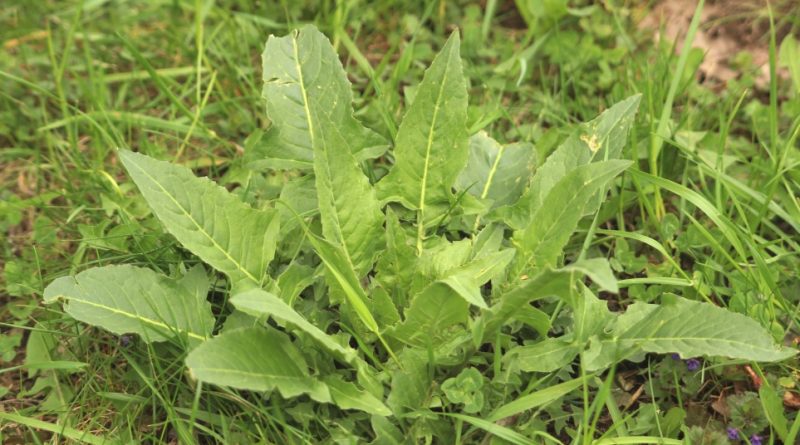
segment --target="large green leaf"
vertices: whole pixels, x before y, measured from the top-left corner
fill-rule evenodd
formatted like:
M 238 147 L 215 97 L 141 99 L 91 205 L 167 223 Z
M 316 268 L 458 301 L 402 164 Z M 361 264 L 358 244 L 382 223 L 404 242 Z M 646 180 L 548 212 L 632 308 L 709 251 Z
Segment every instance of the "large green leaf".
M 522 143 L 502 145 L 488 135 L 484 130 L 470 137 L 469 144 L 469 157 L 465 167 L 457 178 L 456 187 L 459 191 L 466 190 L 477 198 L 491 201 L 491 208 L 512 204 L 518 200 L 527 185 L 534 168 L 536 159 L 536 152 L 531 144 Z
M 197 178 L 189 169 L 125 150 L 120 150 L 119 157 L 152 209 L 167 229 L 185 247 L 206 262 L 229 277 L 234 284 L 246 280 L 259 285 L 264 280 L 267 267 L 274 255 L 279 227 L 279 219 L 275 210 L 255 210 L 207 178 Z
M 163 341 L 183 334 L 192 341 L 203 341 L 211 333 L 214 323 L 210 305 L 206 300 L 207 286 L 201 293 L 194 287 L 168 278 L 151 270 L 127 265 L 118 265 L 89 269 L 74 276 L 62 277 L 52 282 L 44 291 L 44 302 L 49 303 L 59 300 L 64 300 L 64 310 L 75 319 L 103 328 L 117 334 L 133 333 L 140 335 L 146 342 Z
M 386 142 L 377 134 L 361 125 L 353 115 L 351 85 L 335 51 L 326 37 L 313 26 L 308 25 L 283 37 L 269 36 L 262 56 L 264 85 L 262 95 L 266 101 L 266 110 L 272 125 L 266 135 L 247 154 L 250 165 L 256 168 L 275 169 L 297 168 L 311 169 L 314 155 L 313 141 L 317 136 L 317 125 L 314 119 L 314 114 L 326 115 L 344 136 L 357 160 L 363 160 L 379 156 L 387 147 Z
M 575 168 L 561 179 L 548 194 L 542 205 L 535 214 L 532 222 L 525 230 L 515 234 L 515 239 L 520 249 L 518 259 L 524 262 L 523 266 L 538 268 L 555 265 L 564 247 L 584 214 L 584 209 L 598 192 L 605 190 L 606 184 L 630 165 L 630 161 L 615 160 L 587 164 Z
M 309 375 L 307 365 L 300 352 L 285 335 L 274 329 L 265 327 L 255 327 L 228 331 L 205 342 L 190 352 L 186 359 L 186 364 L 193 376 L 201 381 L 221 386 L 258 391 L 266 391 L 277 389 L 285 398 L 306 394 L 319 402 L 332 402 L 331 395 L 326 385 Z
M 314 169 L 323 233 L 328 240 L 341 245 L 357 276 L 362 277 L 371 269 L 379 249 L 385 246 L 385 239 L 383 227 L 384 217 L 372 187 L 348 148 L 350 143 L 340 129 L 325 115 L 315 114 L 317 126 L 314 142 Z
M 321 330 L 309 322 L 281 299 L 266 291 L 259 289 L 254 289 L 234 295 L 229 301 L 238 309 L 250 315 L 257 316 L 271 316 L 283 322 L 288 323 L 307 333 L 324 347 L 348 363 L 356 362 L 356 353 L 353 349 L 343 346 Z
M 413 102 L 399 127 L 396 139 L 395 164 L 386 177 L 378 183 L 379 196 L 386 201 L 398 201 L 408 208 L 417 211 L 420 235 L 424 235 L 424 226 L 438 219 L 449 207 L 452 197 L 451 188 L 466 162 L 468 134 L 466 128 L 467 94 L 459 52 L 460 42 L 458 33 L 454 32 L 431 64 L 418 88 Z M 421 251 L 421 238 L 417 246 Z
M 543 203 L 553 188 L 569 173 L 577 167 L 593 162 L 613 160 L 620 157 L 641 98 L 641 95 L 635 95 L 614 105 L 592 121 L 582 124 L 576 133 L 567 138 L 546 160 L 537 170 L 528 188 L 514 205 L 497 209 L 496 215 L 514 229 L 524 229 L 535 219 L 535 214 L 543 207 L 547 207 Z M 591 204 L 587 210 L 591 214 L 596 208 L 596 204 Z
M 715 356 L 766 362 L 783 360 L 794 355 L 797 351 L 777 346 L 767 331 L 751 318 L 710 304 L 675 297 L 664 300 L 660 305 L 635 303 L 628 308 L 626 314 L 620 315 L 610 336 L 593 342 L 585 357 L 585 366 L 590 370 L 602 369 L 617 361 L 645 352 L 660 353 L 677 353 L 684 357 Z

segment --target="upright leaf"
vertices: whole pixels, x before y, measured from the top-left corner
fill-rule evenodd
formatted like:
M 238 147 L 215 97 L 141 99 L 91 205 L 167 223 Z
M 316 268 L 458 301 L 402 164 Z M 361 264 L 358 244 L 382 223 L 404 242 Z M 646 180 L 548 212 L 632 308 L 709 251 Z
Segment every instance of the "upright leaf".
M 264 279 L 267 267 L 274 255 L 279 223 L 276 210 L 255 210 L 207 178 L 197 178 L 189 169 L 125 150 L 120 150 L 119 155 L 121 160 L 153 211 L 172 235 L 185 247 L 206 262 L 229 277 L 234 284 L 244 280 L 259 285 Z
M 520 249 L 519 259 L 527 263 L 522 266 L 536 268 L 554 266 L 564 247 L 584 214 L 584 209 L 598 192 L 605 189 L 606 184 L 630 165 L 630 161 L 615 160 L 588 164 L 576 168 L 562 178 L 552 189 L 535 215 L 531 224 L 523 231 L 514 235 Z
M 221 386 L 258 391 L 267 391 L 276 389 L 286 398 L 307 394 L 315 400 L 322 402 L 331 402 L 331 396 L 327 386 L 309 375 L 307 365 L 301 354 L 285 335 L 271 328 L 261 327 L 255 327 L 228 331 L 205 342 L 190 352 L 186 359 L 186 364 L 193 377 L 201 381 Z
M 64 300 L 64 310 L 77 320 L 101 327 L 116 334 L 134 333 L 140 335 L 146 342 L 163 341 L 183 334 L 194 342 L 204 340 L 210 335 L 214 322 L 210 305 L 205 299 L 208 287 L 201 293 L 194 293 L 189 287 L 148 269 L 125 265 L 91 268 L 74 276 L 62 277 L 52 282 L 44 291 L 44 302 L 49 303 Z
M 420 235 L 424 235 L 424 226 L 434 221 L 446 211 L 452 199 L 451 188 L 466 162 L 468 137 L 466 127 L 467 93 L 459 52 L 460 43 L 458 33 L 454 32 L 431 64 L 418 87 L 413 103 L 408 110 L 398 130 L 395 151 L 395 164 L 389 173 L 378 185 L 379 196 L 386 201 L 398 201 L 408 208 L 417 211 Z M 418 236 L 418 250 L 421 250 L 421 236 Z
M 325 238 L 342 246 L 345 253 L 357 275 L 361 278 L 371 269 L 378 251 L 385 243 L 383 227 L 384 217 L 374 191 L 349 149 L 350 142 L 327 116 L 315 113 L 316 135 L 313 143 L 314 149 L 314 171 L 316 178 L 316 186 L 323 231 Z
M 543 203 L 550 192 L 566 175 L 576 168 L 589 163 L 616 159 L 620 157 L 641 98 L 641 95 L 635 95 L 614 105 L 592 121 L 582 124 L 576 133 L 567 138 L 547 159 L 537 170 L 528 188 L 514 205 L 497 209 L 494 216 L 501 219 L 514 229 L 524 229 L 535 219 L 535 214 L 543 207 Z M 592 213 L 597 208 L 590 208 L 588 213 Z
M 327 38 L 314 27 L 309 25 L 282 37 L 269 36 L 262 56 L 264 85 L 262 95 L 266 102 L 266 110 L 272 125 L 269 131 L 247 156 L 251 166 L 264 169 L 312 168 L 314 154 L 313 143 L 317 131 L 314 114 L 327 115 L 348 141 L 356 159 L 363 160 L 379 156 L 386 148 L 386 142 L 377 134 L 363 126 L 353 115 L 351 85 L 336 53 Z

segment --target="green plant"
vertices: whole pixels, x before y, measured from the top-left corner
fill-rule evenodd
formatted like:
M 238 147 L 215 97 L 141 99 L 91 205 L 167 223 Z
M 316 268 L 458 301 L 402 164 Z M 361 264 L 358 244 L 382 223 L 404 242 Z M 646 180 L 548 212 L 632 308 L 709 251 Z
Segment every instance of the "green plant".
M 416 436 L 460 436 L 463 423 L 513 442 L 524 443 L 525 437 L 508 427 L 516 423 L 526 435 L 549 436 L 526 415 L 583 388 L 588 411 L 587 386 L 606 383 L 596 377 L 622 360 L 641 360 L 648 352 L 778 362 L 794 352 L 775 346 L 772 337 L 754 320 L 713 305 L 664 294 L 659 304 L 633 303 L 622 313 L 611 312 L 596 292 L 618 293 L 619 285 L 606 258 L 587 258 L 608 194 L 623 195 L 617 179 L 624 171 L 668 189 L 674 183 L 637 172 L 633 162 L 621 158 L 640 98 L 631 96 L 577 129 L 541 163 L 528 143 L 502 145 L 484 133 L 468 134 L 467 87 L 459 52 L 459 34 L 453 33 L 418 85 L 392 144 L 355 118 L 349 82 L 334 50 L 325 37 L 311 26 L 282 37 L 269 37 L 264 53 L 264 95 L 272 127 L 249 138 L 245 160 L 251 169 L 284 180 L 278 197 L 246 204 L 247 188 L 230 192 L 184 167 L 121 149 L 118 156 L 158 220 L 193 257 L 168 275 L 133 265 L 101 266 L 55 280 L 44 290 L 45 302 L 63 301 L 65 313 L 118 334 L 138 334 L 145 343 L 172 341 L 187 353 L 185 363 L 194 378 L 204 383 L 271 394 L 277 404 L 293 404 L 299 397 L 369 414 L 354 420 L 390 435 L 399 427 Z M 226 277 L 223 297 L 213 294 L 216 314 L 209 299 L 212 280 L 198 259 Z M 559 336 L 550 336 L 555 320 L 565 312 L 572 318 Z M 582 223 L 579 253 L 565 249 Z M 533 373 L 551 373 L 535 385 L 525 384 Z M 576 362 L 582 373 L 577 378 L 565 371 Z M 590 435 L 590 419 L 585 415 L 579 427 Z

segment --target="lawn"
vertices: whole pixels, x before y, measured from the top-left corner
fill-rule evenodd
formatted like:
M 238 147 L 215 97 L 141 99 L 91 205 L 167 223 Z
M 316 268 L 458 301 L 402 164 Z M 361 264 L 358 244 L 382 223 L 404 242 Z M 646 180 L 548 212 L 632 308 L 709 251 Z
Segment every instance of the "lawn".
M 147 1 L 5 0 L 0 11 L 0 444 L 59 443 L 626 444 L 800 444 L 800 143 L 800 8 L 793 0 L 639 1 L 496 0 L 324 1 L 167 0 Z

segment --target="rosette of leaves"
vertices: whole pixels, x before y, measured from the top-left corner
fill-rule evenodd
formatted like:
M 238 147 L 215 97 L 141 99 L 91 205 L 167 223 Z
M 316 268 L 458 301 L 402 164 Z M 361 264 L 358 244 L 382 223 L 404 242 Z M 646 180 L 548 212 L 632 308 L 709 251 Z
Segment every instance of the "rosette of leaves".
M 641 358 L 645 353 L 678 353 L 685 357 L 720 356 L 771 362 L 789 357 L 755 321 L 709 304 L 673 297 L 656 304 L 633 303 L 623 314 L 612 313 L 594 291 L 618 292 L 617 283 L 606 258 L 575 259 L 564 251 L 580 223 L 594 220 L 609 192 L 617 193 L 616 178 L 633 164 L 622 154 L 640 99 L 636 95 L 611 107 L 594 120 L 579 126 L 540 164 L 530 143 L 501 144 L 482 131 L 471 136 L 467 129 L 467 85 L 459 52 L 459 34 L 454 32 L 424 74 L 391 142 L 355 118 L 349 81 L 333 47 L 319 31 L 309 25 L 284 37 L 269 36 L 263 55 L 264 95 L 271 127 L 248 140 L 247 164 L 258 174 L 289 170 L 278 198 L 251 205 L 209 179 L 197 177 L 190 169 L 121 149 L 118 156 L 154 214 L 183 248 L 227 281 L 225 318 L 215 318 L 208 300 L 211 277 L 204 267 L 176 267 L 171 275 L 134 265 L 106 265 L 57 279 L 44 292 L 46 303 L 61 301 L 67 315 L 118 334 L 138 334 L 144 342 L 174 341 L 189 350 L 185 362 L 192 378 L 214 385 L 283 396 L 274 402 L 288 408 L 299 399 L 368 413 L 354 421 L 363 434 L 392 437 L 403 433 L 452 441 L 454 418 L 518 444 L 528 440 L 505 425 L 525 421 L 525 413 L 574 394 L 587 380 L 554 372 L 551 385 L 531 392 L 522 383 L 531 374 L 567 369 L 580 355 L 587 371 L 599 372 L 621 360 Z M 551 315 L 535 303 L 560 301 L 575 323 L 561 337 L 549 337 Z M 436 411 L 435 388 L 440 385 L 449 401 L 464 405 L 464 412 L 487 412 L 486 418 Z M 515 382 L 480 403 L 482 375 L 491 382 Z M 389 173 L 377 181 L 364 173 L 381 164 Z M 377 158 L 389 148 L 393 164 Z

